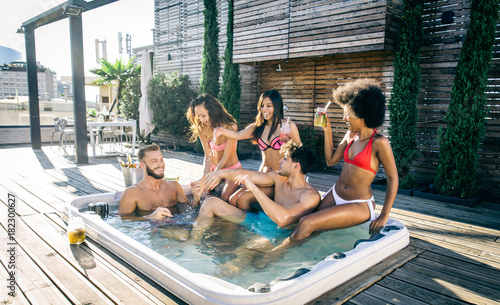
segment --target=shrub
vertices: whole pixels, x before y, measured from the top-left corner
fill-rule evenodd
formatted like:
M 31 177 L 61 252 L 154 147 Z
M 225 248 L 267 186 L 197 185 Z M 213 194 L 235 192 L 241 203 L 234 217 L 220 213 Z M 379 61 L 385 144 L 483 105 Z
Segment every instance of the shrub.
M 135 77 L 127 80 L 124 87 L 122 91 L 122 102 L 119 107 L 122 116 L 126 119 L 130 119 L 139 120 L 139 103 L 142 96 L 140 85 L 141 82 L 140 77 Z
M 404 8 L 394 63 L 394 81 L 390 99 L 388 106 L 390 113 L 390 122 L 389 133 L 397 167 L 400 181 L 399 183 L 401 188 L 411 188 L 416 186 L 416 179 L 414 174 L 410 170 L 416 155 L 416 149 L 417 145 L 416 136 L 416 131 L 418 111 L 417 106 L 417 98 L 420 88 L 420 52 L 423 36 L 422 14 L 423 12 L 423 0 L 404 0 Z
M 446 118 L 447 129 L 440 136 L 440 151 L 439 162 L 435 179 L 435 186 L 438 194 L 463 198 L 469 198 L 475 195 L 477 189 L 474 178 L 477 167 L 478 150 L 485 132 L 484 124 L 485 114 L 485 91 L 487 80 L 487 75 L 492 55 L 492 47 L 495 40 L 495 30 L 498 17 L 498 0 L 472 0 L 470 23 L 462 49 L 453 83 L 449 108 Z
M 156 135 L 159 130 L 165 130 L 174 137 L 174 149 L 177 149 L 179 140 L 185 135 L 189 124 L 185 116 L 185 112 L 187 111 L 190 101 L 197 96 L 196 91 L 192 89 L 189 77 L 185 75 L 180 75 L 176 72 L 171 73 L 159 74 L 152 78 L 148 87 L 148 95 L 151 108 L 153 112 L 153 122 L 156 127 L 154 131 Z
M 97 117 L 97 112 L 95 108 L 88 108 L 87 111 L 87 115 L 91 117 L 95 117 L 93 118 Z
M 137 133 L 142 142 L 144 139 L 140 133 L 139 126 L 139 107 L 140 99 L 142 96 L 140 85 L 141 82 L 140 77 L 134 77 L 128 79 L 125 83 L 121 95 L 122 101 L 119 106 L 120 114 L 123 118 L 128 119 L 132 119 L 136 120 L 137 128 Z

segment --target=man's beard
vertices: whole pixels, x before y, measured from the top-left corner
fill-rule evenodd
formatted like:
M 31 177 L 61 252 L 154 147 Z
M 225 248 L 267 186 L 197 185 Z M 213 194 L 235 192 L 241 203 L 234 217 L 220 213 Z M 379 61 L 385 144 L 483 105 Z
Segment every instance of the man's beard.
M 155 173 L 154 170 L 149 167 L 145 164 L 146 170 L 147 175 L 152 177 L 156 179 L 162 179 L 164 178 L 164 174 L 163 172 L 160 174 Z

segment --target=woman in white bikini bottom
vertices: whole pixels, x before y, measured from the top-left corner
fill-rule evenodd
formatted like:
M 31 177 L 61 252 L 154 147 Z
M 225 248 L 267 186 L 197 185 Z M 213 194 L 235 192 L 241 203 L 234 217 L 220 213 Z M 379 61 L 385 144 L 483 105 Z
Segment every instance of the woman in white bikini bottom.
M 376 217 L 374 209 L 372 202 L 374 203 L 375 201 L 373 196 L 369 199 L 348 200 L 345 200 L 339 197 L 335 190 L 335 185 L 337 184 L 334 184 L 330 190 L 323 195 L 324 198 L 330 191 L 331 191 L 335 201 L 336 206 L 337 205 L 341 205 L 349 203 L 362 202 L 367 202 L 370 212 L 370 221 L 373 221 Z

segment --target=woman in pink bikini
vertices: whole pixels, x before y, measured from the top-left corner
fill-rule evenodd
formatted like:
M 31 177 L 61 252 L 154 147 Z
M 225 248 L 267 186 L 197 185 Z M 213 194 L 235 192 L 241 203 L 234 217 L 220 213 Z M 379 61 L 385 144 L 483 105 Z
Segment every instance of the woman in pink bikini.
M 375 128 L 382 125 L 385 114 L 385 96 L 376 82 L 370 79 L 360 79 L 339 88 L 334 92 L 333 101 L 341 106 L 344 112 L 343 120 L 347 123 L 348 131 L 334 152 L 330 121 L 327 117 L 327 126 L 323 128 L 325 143 L 325 155 L 327 164 L 331 166 L 343 159 L 344 163 L 341 173 L 336 183 L 324 196 L 315 213 L 304 216 L 291 236 L 291 240 L 302 240 L 311 235 L 314 231 L 344 228 L 356 225 L 371 220 L 370 233 L 379 232 L 387 222 L 398 188 L 398 174 L 391 146 L 387 138 L 376 132 Z M 380 216 L 375 215 L 375 203 L 371 186 L 380 165 L 383 165 L 387 178 L 387 189 L 384 203 Z
M 203 175 L 209 172 L 224 169 L 238 169 L 242 167 L 237 155 L 237 141 L 233 139 L 223 136 L 219 137 L 214 137 L 214 127 L 222 127 L 235 132 L 238 130 L 236 121 L 226 110 L 215 97 L 208 94 L 204 94 L 192 100 L 188 109 L 186 116 L 191 125 L 190 127 L 191 133 L 191 140 L 195 141 L 199 137 L 201 143 L 205 154 Z M 226 181 L 220 198 L 226 201 L 229 200 L 229 196 L 238 188 L 238 185 L 231 181 Z
M 262 93 L 259 99 L 257 107 L 258 113 L 254 122 L 249 125 L 244 129 L 238 132 L 233 129 L 219 128 L 215 128 L 215 136 L 224 136 L 228 138 L 239 140 L 246 139 L 252 139 L 252 142 L 258 146 L 262 153 L 262 162 L 259 171 L 264 172 L 279 171 L 280 166 L 279 162 L 283 156 L 280 153 L 281 146 L 291 138 L 295 143 L 300 143 L 300 137 L 296 124 L 290 121 L 290 138 L 280 141 L 280 132 L 282 125 L 286 123 L 283 112 L 283 101 L 281 95 L 277 90 L 271 89 Z M 230 197 L 229 203 L 243 210 L 249 209 L 251 203 L 257 201 L 252 193 L 242 187 Z M 274 194 L 274 188 L 261 188 L 268 197 L 273 198 Z

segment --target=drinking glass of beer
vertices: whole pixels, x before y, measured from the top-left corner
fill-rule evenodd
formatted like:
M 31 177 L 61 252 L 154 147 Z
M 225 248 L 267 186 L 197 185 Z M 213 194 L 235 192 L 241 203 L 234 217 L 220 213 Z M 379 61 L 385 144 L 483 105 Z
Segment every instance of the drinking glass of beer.
M 85 226 L 83 221 L 82 218 L 78 217 L 72 217 L 74 218 L 70 218 L 67 229 L 69 242 L 72 244 L 78 244 L 82 243 L 85 239 Z

